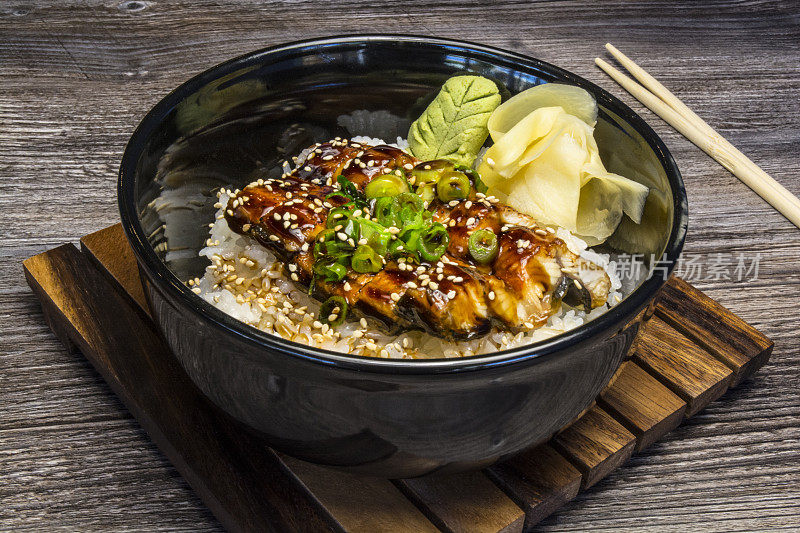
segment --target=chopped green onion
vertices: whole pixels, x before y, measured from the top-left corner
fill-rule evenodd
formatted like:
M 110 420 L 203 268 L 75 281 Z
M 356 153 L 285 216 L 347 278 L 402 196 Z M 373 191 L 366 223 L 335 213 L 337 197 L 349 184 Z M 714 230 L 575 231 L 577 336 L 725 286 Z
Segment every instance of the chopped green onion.
M 452 162 L 445 160 L 433 160 L 420 163 L 413 168 L 411 172 L 416 178 L 418 183 L 437 182 L 441 174 L 446 171 L 450 171 L 454 170 L 454 166 Z
M 410 191 L 406 180 L 392 173 L 379 176 L 368 183 L 365 189 L 365 195 L 368 199 L 384 197 L 392 197 Z
M 401 236 L 404 243 L 404 249 L 406 252 L 415 253 L 419 251 L 421 239 L 424 232 L 424 228 L 418 227 L 405 231 Z
M 426 203 L 430 203 L 436 196 L 436 186 L 435 182 L 433 183 L 424 183 L 417 188 L 416 192 L 419 197 Z
M 325 301 L 321 306 L 319 312 L 319 317 L 320 321 L 331 326 L 337 326 L 343 323 L 346 317 L 348 309 L 347 301 L 342 296 L 332 296 Z
M 352 269 L 360 273 L 371 273 L 378 272 L 382 267 L 382 262 L 380 257 L 377 252 L 367 245 L 361 245 L 356 250 L 351 260 Z
M 476 191 L 482 194 L 486 194 L 488 191 L 488 186 L 484 183 L 480 177 L 480 175 L 476 173 L 477 175 L 474 181 L 474 186 Z
M 356 207 L 363 208 L 368 205 L 364 196 L 352 182 L 342 175 L 337 176 L 336 178 L 342 192 L 352 200 Z
M 447 171 L 442 174 L 437 184 L 437 196 L 443 202 L 448 202 L 454 200 L 459 200 L 467 198 L 469 194 L 471 185 L 469 179 L 464 173 L 456 171 Z
M 374 211 L 374 216 L 379 224 L 385 227 L 389 227 L 397 225 L 398 221 L 397 216 L 397 211 L 394 203 L 394 199 L 390 197 L 384 197 L 382 198 L 378 198 L 375 204 Z
M 359 219 L 361 231 L 360 239 L 365 239 L 368 245 L 380 255 L 385 255 L 387 250 L 388 245 L 392 235 L 386 228 L 379 224 L 370 220 L 363 219 Z
M 338 207 L 331 210 L 328 215 L 326 222 L 326 228 L 333 228 L 339 224 L 345 225 L 352 215 L 352 212 L 348 209 L 344 207 Z
M 468 250 L 473 259 L 479 264 L 485 265 L 491 263 L 496 257 L 499 249 L 497 236 L 494 232 L 488 229 L 482 229 L 476 231 L 471 234 L 468 243 Z
M 422 200 L 419 196 L 413 193 L 403 193 L 394 198 L 394 203 L 397 215 L 397 220 L 403 229 L 416 227 L 420 227 L 423 223 L 424 218 L 423 214 L 424 210 Z
M 416 194 L 407 192 L 397 196 L 394 201 L 395 201 L 400 209 L 406 207 L 410 207 L 420 212 L 423 208 L 422 199 Z
M 321 261 L 319 260 L 314 263 L 313 269 L 315 274 L 321 277 L 324 281 L 331 282 L 339 281 L 344 278 L 347 272 L 346 266 L 334 260 L 327 259 Z
M 327 195 L 326 198 L 338 197 L 342 197 L 349 200 L 348 204 L 352 204 L 353 207 L 364 208 L 368 206 L 368 204 L 364 196 L 352 182 L 342 175 L 336 177 L 337 184 L 339 185 L 339 190 L 334 191 Z
M 463 165 L 455 166 L 455 170 L 462 172 L 468 176 L 472 181 L 474 187 L 477 192 L 485 194 L 488 190 L 488 187 L 482 181 L 479 173 L 475 170 L 470 167 Z
M 388 256 L 395 258 L 404 257 L 408 259 L 414 260 L 416 262 L 418 260 L 417 256 L 415 252 L 408 249 L 408 244 L 402 240 L 398 239 L 390 242 L 388 249 Z
M 364 220 L 358 217 L 354 217 L 351 211 L 343 207 L 338 207 L 331 210 L 326 221 L 327 228 L 332 229 L 340 228 L 335 231 L 343 233 L 348 237 L 358 241 L 360 221 Z
M 313 253 L 315 260 L 327 254 L 330 243 L 334 243 L 336 238 L 334 229 L 327 229 L 318 233 L 316 239 L 313 250 Z
M 419 241 L 418 250 L 420 255 L 424 260 L 432 262 L 439 260 L 446 251 L 450 241 L 449 234 L 445 226 L 439 223 L 435 223 L 422 234 Z

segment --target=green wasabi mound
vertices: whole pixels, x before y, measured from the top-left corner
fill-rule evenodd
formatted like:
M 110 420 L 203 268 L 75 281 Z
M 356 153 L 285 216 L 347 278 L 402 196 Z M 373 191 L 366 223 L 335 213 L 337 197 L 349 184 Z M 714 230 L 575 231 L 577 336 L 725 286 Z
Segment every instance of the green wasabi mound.
M 490 116 L 500 103 L 501 99 L 497 85 L 491 80 L 478 76 L 456 76 L 447 80 L 434 100 L 411 126 L 408 135 L 409 150 L 414 157 L 423 160 L 446 159 L 457 165 L 471 166 L 489 133 L 487 125 Z

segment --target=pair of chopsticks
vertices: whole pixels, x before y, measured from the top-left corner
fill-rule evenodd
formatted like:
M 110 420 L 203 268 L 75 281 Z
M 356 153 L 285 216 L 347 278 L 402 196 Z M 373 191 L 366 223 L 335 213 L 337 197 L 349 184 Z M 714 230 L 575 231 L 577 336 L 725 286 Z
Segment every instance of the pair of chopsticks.
M 800 229 L 800 200 L 765 172 L 719 134 L 660 83 L 611 44 L 606 44 L 607 51 L 639 81 L 641 85 L 624 74 L 599 57 L 594 60 L 596 64 L 635 98 L 663 119 L 733 174 L 793 223 Z

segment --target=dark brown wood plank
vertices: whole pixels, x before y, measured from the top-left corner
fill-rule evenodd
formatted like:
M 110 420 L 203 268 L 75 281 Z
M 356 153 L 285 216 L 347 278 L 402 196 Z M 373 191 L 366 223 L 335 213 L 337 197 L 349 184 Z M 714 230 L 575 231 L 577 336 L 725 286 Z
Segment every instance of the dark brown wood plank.
M 27 281 L 48 311 L 53 327 L 77 346 L 123 401 L 155 443 L 177 468 L 225 527 L 235 531 L 278 530 L 293 529 L 311 531 L 336 529 L 338 525 L 262 442 L 247 435 L 237 424 L 214 410 L 186 376 L 156 332 L 152 323 L 143 319 L 74 246 L 65 245 L 27 259 L 24 264 Z
M 664 320 L 702 346 L 713 355 L 732 369 L 734 373 L 732 386 L 735 386 L 761 368 L 768 360 L 773 348 L 773 342 L 759 331 L 718 303 L 680 278 L 673 277 L 662 291 L 656 311 Z
M 82 237 L 80 241 L 82 250 L 95 262 L 102 272 L 109 274 L 112 278 L 134 301 L 148 316 L 150 312 L 143 290 L 135 258 L 123 230 L 121 222 L 111 226 Z
M 680 424 L 685 413 L 686 403 L 633 362 L 625 361 L 617 373 L 614 383 L 603 391 L 598 400 L 602 408 L 624 424 L 637 437 L 636 450 L 639 451 L 647 447 Z
M 551 441 L 552 446 L 576 465 L 582 473 L 582 488 L 588 488 L 595 484 L 627 460 L 633 452 L 637 439 L 621 424 L 599 407 L 595 406 L 588 411 L 579 419 L 571 425 L 557 434 Z
M 582 474 L 566 459 L 546 443 L 486 470 L 488 474 L 525 512 L 524 530 L 528 531 L 535 525 L 558 509 L 577 495 L 581 484 Z
M 654 316 L 647 323 L 638 344 L 634 360 L 660 380 L 687 403 L 686 416 L 695 414 L 724 393 L 730 384 L 733 371 L 658 317 Z
M 525 519 L 525 513 L 480 471 L 455 474 L 435 474 L 419 478 L 396 481 L 401 490 L 419 507 L 420 507 L 441 530 L 454 533 L 485 532 L 521 533 Z
M 389 480 L 353 474 L 323 467 L 299 460 L 282 454 L 281 458 L 290 469 L 302 480 L 304 484 L 348 532 L 358 532 L 369 533 L 381 531 L 390 532 L 434 532 L 439 531 Z

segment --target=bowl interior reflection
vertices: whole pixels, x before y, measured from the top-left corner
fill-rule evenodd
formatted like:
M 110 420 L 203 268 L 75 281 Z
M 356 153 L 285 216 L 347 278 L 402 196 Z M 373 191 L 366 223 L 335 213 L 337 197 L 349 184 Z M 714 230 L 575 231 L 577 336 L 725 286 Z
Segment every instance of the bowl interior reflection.
M 207 261 L 197 256 L 206 239 L 208 222 L 213 220 L 215 193 L 220 187 L 243 187 L 256 170 L 279 177 L 283 163 L 314 142 L 364 135 L 391 141 L 406 136 L 410 124 L 435 96 L 443 82 L 454 74 L 474 73 L 494 79 L 507 97 L 534 85 L 555 81 L 582 85 L 595 94 L 602 108 L 595 134 L 607 169 L 645 184 L 651 189 L 642 225 L 624 223 L 603 251 L 661 255 L 673 225 L 673 197 L 660 154 L 620 115 L 606 95 L 580 78 L 534 66 L 498 63 L 497 58 L 436 46 L 414 45 L 414 53 L 398 55 L 397 48 L 411 43 L 366 42 L 362 44 L 308 47 L 262 59 L 256 54 L 250 60 L 193 81 L 193 90 L 170 110 L 148 141 L 138 165 L 136 191 L 139 219 L 151 245 L 181 282 L 202 274 Z

